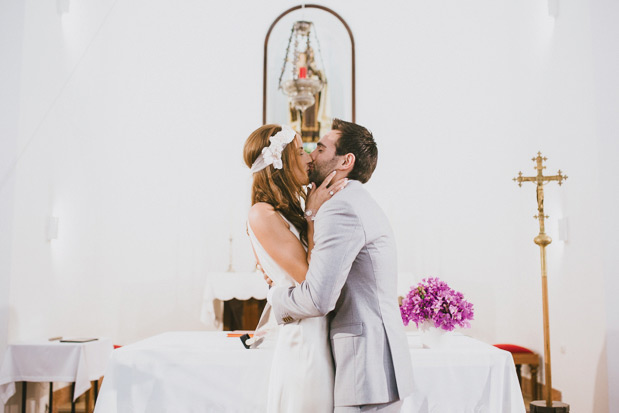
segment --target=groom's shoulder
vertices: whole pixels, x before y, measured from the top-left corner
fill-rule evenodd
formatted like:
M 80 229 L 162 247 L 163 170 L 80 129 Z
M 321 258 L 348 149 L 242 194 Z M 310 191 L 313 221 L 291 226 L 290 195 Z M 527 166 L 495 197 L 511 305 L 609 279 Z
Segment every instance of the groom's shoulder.
M 340 192 L 340 196 L 334 197 L 334 200 L 338 199 L 350 204 L 353 207 L 367 202 L 372 201 L 372 197 L 365 187 L 361 182 L 355 180 L 351 180 L 345 188 Z
M 334 197 L 324 204 L 321 208 L 330 213 L 340 213 L 356 215 L 359 205 L 364 203 L 368 195 L 367 191 L 359 181 L 350 180 L 346 187 L 337 193 Z
M 336 195 L 333 199 L 333 201 L 341 201 L 345 204 L 347 208 L 351 210 L 353 214 L 359 215 L 361 217 L 370 218 L 374 219 L 384 213 L 381 207 L 368 190 L 365 185 L 358 181 L 351 181 L 341 192 L 341 197 Z

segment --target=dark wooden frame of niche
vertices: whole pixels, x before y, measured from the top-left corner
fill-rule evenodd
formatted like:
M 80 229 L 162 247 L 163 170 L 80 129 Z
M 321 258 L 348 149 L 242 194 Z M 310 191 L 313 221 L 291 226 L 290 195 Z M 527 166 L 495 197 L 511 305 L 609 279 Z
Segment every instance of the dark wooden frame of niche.
M 338 14 L 332 10 L 324 6 L 312 4 L 308 4 L 304 6 L 300 5 L 291 8 L 280 14 L 270 26 L 265 39 L 264 48 L 263 79 L 263 115 L 262 120 L 263 124 L 266 124 L 267 106 L 267 61 L 268 43 L 272 30 L 279 20 L 291 12 L 303 8 L 315 8 L 323 10 L 332 14 L 344 25 L 349 35 L 351 41 L 352 71 L 352 123 L 356 122 L 356 101 L 355 78 L 355 46 L 353 34 L 345 20 Z

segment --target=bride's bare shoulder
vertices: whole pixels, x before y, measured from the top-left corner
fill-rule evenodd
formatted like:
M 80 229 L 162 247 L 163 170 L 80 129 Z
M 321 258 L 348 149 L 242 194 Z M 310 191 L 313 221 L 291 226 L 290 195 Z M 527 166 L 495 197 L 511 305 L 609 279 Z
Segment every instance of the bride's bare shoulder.
M 250 224 L 254 224 L 256 221 L 267 218 L 270 216 L 275 214 L 275 210 L 273 206 L 265 202 L 258 202 L 251 206 L 248 217 L 250 222 Z
M 273 206 L 264 202 L 259 202 L 250 207 L 248 218 L 249 223 L 254 231 L 262 232 L 272 228 L 287 224 L 275 210 Z

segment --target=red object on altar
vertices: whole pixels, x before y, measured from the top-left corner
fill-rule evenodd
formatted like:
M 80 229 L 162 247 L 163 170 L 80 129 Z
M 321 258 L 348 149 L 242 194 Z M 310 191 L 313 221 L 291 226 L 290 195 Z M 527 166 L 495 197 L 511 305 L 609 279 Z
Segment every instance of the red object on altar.
M 299 70 L 299 78 L 303 79 L 307 78 L 307 68 L 305 67 L 300 67 Z
M 250 338 L 254 336 L 253 331 L 239 330 L 237 330 L 232 332 L 227 333 L 227 337 L 240 337 L 244 335 L 244 334 L 248 334 Z

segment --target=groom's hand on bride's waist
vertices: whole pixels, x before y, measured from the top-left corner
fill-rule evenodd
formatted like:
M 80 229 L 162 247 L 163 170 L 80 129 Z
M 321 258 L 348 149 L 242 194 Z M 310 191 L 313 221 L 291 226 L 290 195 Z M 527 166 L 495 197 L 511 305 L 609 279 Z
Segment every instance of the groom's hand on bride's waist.
M 269 286 L 269 290 L 266 298 L 268 303 L 272 305 L 272 299 L 274 292 L 277 287 L 274 283 L 266 273 L 262 267 L 258 263 L 257 267 L 263 274 L 265 281 Z M 290 319 L 289 321 L 287 320 L 283 320 L 286 322 L 294 321 L 290 317 L 286 317 Z
M 262 267 L 258 264 L 257 267 L 263 274 L 265 281 L 269 286 L 269 290 L 267 294 L 267 302 L 271 303 L 271 299 L 273 294 L 274 284 L 273 282 L 268 276 Z
M 268 276 L 260 264 L 258 264 L 257 267 L 263 274 L 265 281 L 269 286 L 270 287 L 274 286 L 273 285 L 273 282 Z

